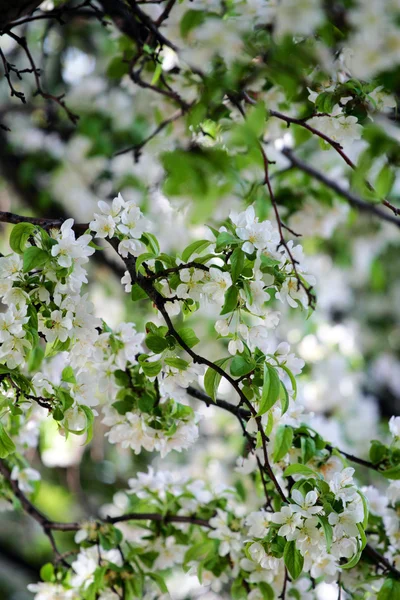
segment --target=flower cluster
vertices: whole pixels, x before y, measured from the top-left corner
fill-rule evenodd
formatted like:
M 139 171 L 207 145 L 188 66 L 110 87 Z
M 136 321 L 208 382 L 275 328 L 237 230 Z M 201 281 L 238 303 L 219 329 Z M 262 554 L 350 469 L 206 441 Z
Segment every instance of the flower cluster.
M 89 443 L 99 411 L 108 442 L 137 453 L 157 451 L 163 459 L 170 451 L 187 449 L 198 440 L 200 415 L 189 404 L 189 395 L 217 404 L 220 380 L 227 379 L 238 397 L 235 403 L 221 404 L 238 417 L 248 444 L 234 471 L 239 478 L 251 476 L 265 496 L 263 509 L 247 510 L 238 489 L 208 483 L 183 474 L 149 471 L 129 480 L 129 490 L 116 495 L 113 504 L 103 507 L 101 520 L 82 524 L 75 538 L 80 550 L 68 568 L 45 569 L 43 582 L 30 586 L 37 599 L 53 593 L 67 600 L 97 595 L 104 600 L 117 600 L 122 588 L 138 598 L 156 583 L 164 592 L 165 580 L 154 575 L 179 565 L 198 575 L 199 583 L 218 592 L 227 580 L 254 600 L 263 592 L 278 595 L 287 582 L 294 594 L 311 592 L 311 579 L 334 582 L 343 571 L 360 563 L 366 544 L 366 526 L 375 527 L 386 536 L 376 540 L 378 549 L 396 561 L 399 523 L 396 507 L 400 494 L 396 481 L 398 474 L 399 417 L 393 417 L 388 425 L 394 438 L 389 446 L 374 440 L 371 450 L 373 465 L 391 481 L 385 501 L 373 487 L 360 489 L 353 479 L 354 472 L 310 424 L 310 417 L 297 397 L 297 377 L 302 371 L 305 361 L 295 355 L 286 341 L 278 343 L 271 333 L 281 318 L 274 305 L 286 301 L 287 309 L 307 306 L 306 286 L 315 282 L 307 272 L 302 247 L 290 241 L 282 245 L 279 230 L 269 221 L 258 220 L 253 205 L 240 213 L 232 212 L 220 229 L 212 229 L 209 238 L 193 242 L 179 254 L 163 254 L 138 206 L 118 196 L 110 207 L 103 202 L 89 229 L 112 243 L 128 267 L 122 281 L 133 303 L 149 297 L 156 311 L 140 333 L 132 322 L 122 322 L 112 329 L 96 315 L 89 295 L 81 290 L 87 279 L 84 266 L 94 249 L 88 233 L 75 237 L 73 220 L 63 223 L 58 232 L 23 223 L 15 227 L 9 240 L 14 253 L 1 259 L 3 300 L 9 307 L 2 319 L 2 347 L 14 339 L 29 340 L 19 362 L 0 365 L 5 402 L 0 427 L 0 448 L 10 467 L 9 485 L 5 490 L 5 501 L 16 485 L 21 493 L 35 494 L 41 476 L 17 451 L 36 446 L 39 423 L 50 413 L 63 435 L 84 435 Z M 192 349 L 201 342 L 193 328 L 174 322 L 200 311 L 209 311 L 217 318 L 214 329 L 227 355 L 213 363 Z M 134 520 L 146 520 L 146 528 L 133 525 Z M 34 433 L 25 430 L 34 422 Z

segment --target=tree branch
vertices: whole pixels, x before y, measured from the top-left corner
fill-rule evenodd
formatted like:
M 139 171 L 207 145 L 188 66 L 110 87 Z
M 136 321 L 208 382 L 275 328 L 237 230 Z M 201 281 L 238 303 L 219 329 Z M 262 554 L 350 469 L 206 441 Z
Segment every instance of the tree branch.
M 339 195 L 348 201 L 349 204 L 361 211 L 369 213 L 395 225 L 400 228 L 400 220 L 384 211 L 377 205 L 364 201 L 351 191 L 342 187 L 335 181 L 329 178 L 324 174 L 319 171 L 312 166 L 296 157 L 290 149 L 284 148 L 281 153 L 288 158 L 292 165 L 303 171 L 333 190 Z

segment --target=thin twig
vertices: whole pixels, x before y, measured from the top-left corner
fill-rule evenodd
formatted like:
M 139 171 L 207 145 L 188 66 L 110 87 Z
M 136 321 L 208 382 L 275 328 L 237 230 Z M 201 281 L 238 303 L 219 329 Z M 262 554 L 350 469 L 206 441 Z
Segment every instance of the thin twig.
M 160 123 L 152 133 L 141 142 L 135 145 L 130 146 L 126 148 L 115 153 L 114 156 L 117 156 L 133 151 L 136 162 L 137 161 L 144 146 L 155 137 L 164 129 L 171 123 L 177 120 L 183 115 L 183 111 L 181 109 L 174 112 L 171 116 Z

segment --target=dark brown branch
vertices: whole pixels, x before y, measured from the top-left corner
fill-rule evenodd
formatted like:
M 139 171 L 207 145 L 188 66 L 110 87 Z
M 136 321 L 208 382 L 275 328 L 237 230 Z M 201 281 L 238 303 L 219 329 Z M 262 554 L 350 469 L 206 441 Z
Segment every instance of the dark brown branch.
M 327 116 L 324 114 L 316 115 L 312 115 L 309 117 L 303 119 L 290 117 L 277 111 L 271 110 L 269 112 L 270 115 L 286 122 L 289 127 L 292 124 L 298 125 L 306 129 L 311 133 L 319 137 L 332 147 L 342 158 L 351 169 L 356 170 L 357 168 L 353 161 L 351 160 L 343 150 L 343 147 L 337 142 L 328 136 L 312 126 L 311 127 L 307 121 L 311 118 L 317 116 Z M 382 204 L 390 209 L 396 216 L 400 216 L 400 209 L 392 204 L 387 199 L 382 200 Z M 248 103 L 255 105 L 256 101 L 249 96 L 245 91 L 242 95 Z M 370 190 L 374 191 L 373 186 L 366 179 L 366 184 Z
M 179 265 L 180 266 L 168 268 L 160 272 L 150 275 L 145 278 L 151 281 L 155 281 L 164 278 L 170 274 L 176 273 L 182 270 L 187 269 L 194 267 L 207 272 L 209 271 L 209 267 L 205 265 L 194 260 L 188 263 Z
M 195 388 L 190 385 L 186 390 L 189 395 L 203 402 L 208 406 L 216 406 L 231 413 L 231 414 L 240 419 L 248 420 L 250 417 L 250 412 L 244 409 L 223 400 L 219 399 L 214 400 L 202 391 Z
M 124 259 L 125 264 L 133 282 L 138 284 L 153 302 L 161 314 L 167 326 L 170 333 L 193 360 L 194 364 L 202 364 L 212 369 L 222 377 L 229 382 L 240 398 L 240 404 L 245 404 L 254 418 L 255 418 L 262 442 L 262 447 L 265 465 L 264 466 L 279 495 L 284 502 L 288 502 L 276 478 L 269 461 L 267 446 L 267 439 L 261 421 L 250 401 L 246 397 L 236 380 L 223 370 L 222 368 L 211 361 L 193 351 L 185 342 L 174 327 L 168 313 L 165 308 L 165 304 L 168 299 L 163 297 L 154 287 L 153 283 L 136 271 L 136 260 L 133 256 Z M 118 253 L 119 240 L 115 237 L 108 241 Z
M 24 93 L 19 91 L 14 88 L 11 78 L 11 71 L 13 70 L 13 66 L 8 62 L 1 48 L 0 49 L 0 56 L 3 64 L 4 70 L 4 74 L 8 84 L 11 93 L 11 97 L 15 96 L 24 104 L 26 103 L 26 99 Z M 21 80 L 21 76 L 17 70 L 17 75 Z
M 400 579 L 400 571 L 395 568 L 390 562 L 369 544 L 367 544 L 363 552 L 375 563 L 379 565 L 394 575 L 398 579 Z
M 54 541 L 51 531 L 61 531 L 65 532 L 72 531 L 77 531 L 83 527 L 86 523 L 74 522 L 59 522 L 48 519 L 44 514 L 35 507 L 20 489 L 17 482 L 11 478 L 11 474 L 4 461 L 0 459 L 0 472 L 9 483 L 14 495 L 18 498 L 25 513 L 31 516 L 41 526 L 48 537 Z M 114 524 L 134 520 L 156 521 L 165 523 L 172 522 L 193 524 L 212 529 L 213 528 L 206 519 L 202 519 L 194 515 L 193 516 L 173 515 L 154 513 L 129 513 L 115 517 L 108 517 L 99 521 L 100 522 Z M 52 543 L 53 548 L 58 553 Z
M 296 157 L 292 151 L 286 148 L 282 150 L 282 154 L 289 159 L 293 166 L 312 176 L 312 177 L 333 190 L 339 195 L 348 201 L 349 204 L 359 210 L 376 216 L 383 220 L 394 224 L 398 227 L 400 227 L 400 220 L 384 211 L 377 205 L 364 201 L 351 191 L 342 187 L 335 181 L 329 178 L 324 174 L 319 171 L 312 166 Z
M 22 48 L 25 53 L 31 67 L 32 72 L 34 76 L 36 84 L 36 94 L 41 96 L 44 99 L 53 101 L 59 105 L 65 112 L 70 120 L 75 126 L 78 121 L 79 116 L 70 111 L 64 100 L 64 95 L 56 96 L 43 90 L 40 79 L 40 70 L 37 68 L 25 37 L 21 37 L 9 30 L 6 34 L 16 41 L 18 45 Z
M 53 229 L 51 228 L 59 229 L 62 225 L 65 219 L 56 219 L 38 218 L 22 216 L 12 213 L 8 212 L 0 211 L 0 222 L 9 223 L 15 225 L 21 223 L 30 223 L 38 226 L 44 229 Z M 78 232 L 82 232 L 86 231 L 89 227 L 89 223 L 81 224 L 76 224 L 76 222 L 73 226 L 74 231 Z
M 60 557 L 52 531 L 52 522 L 40 511 L 35 507 L 19 488 L 17 481 L 11 478 L 11 473 L 3 460 L 0 460 L 0 472 L 8 482 L 15 496 L 20 502 L 24 512 L 32 517 L 42 528 L 48 538 L 52 548 L 57 558 Z M 67 562 L 65 566 L 69 566 Z
M 175 112 L 169 118 L 161 122 L 151 134 L 138 144 L 128 147 L 115 153 L 114 156 L 117 156 L 133 151 L 135 160 L 136 161 L 139 159 L 141 151 L 145 145 L 160 133 L 164 129 L 171 123 L 175 121 L 180 118 L 183 114 L 183 110 L 179 110 Z
M 129 513 L 116 517 L 110 517 L 106 519 L 106 522 L 113 524 L 133 520 L 146 520 L 155 521 L 163 523 L 175 522 L 178 523 L 187 523 L 213 529 L 213 528 L 207 520 L 199 518 L 195 516 L 167 515 L 156 513 Z
M 328 445 L 327 443 L 326 448 L 330 451 L 336 450 L 337 451 L 350 461 L 356 463 L 369 469 L 376 470 L 374 471 L 380 472 L 380 471 L 379 467 L 375 465 L 371 462 L 360 458 L 348 453 L 341 450 L 340 449 L 329 444 Z
M 159 42 L 161 45 L 165 45 L 169 47 L 175 51 L 178 51 L 178 47 L 169 40 L 159 31 L 158 26 L 162 21 L 158 23 L 154 23 L 148 15 L 141 9 L 140 9 L 135 0 L 128 0 L 133 13 L 137 16 L 144 26 L 148 28 L 149 30 Z M 169 11 L 168 12 L 165 18 L 167 18 Z M 170 9 L 172 9 L 173 3 L 172 5 Z
M 104 19 L 104 13 L 92 4 L 90 0 L 87 0 L 76 6 L 63 6 L 60 8 L 49 11 L 40 12 L 40 14 L 33 14 L 29 16 L 10 22 L 2 30 L 2 34 L 6 33 L 12 29 L 32 22 L 44 20 L 56 20 L 61 25 L 66 23 L 66 18 L 70 19 L 76 17 L 95 17 L 104 25 L 108 24 Z

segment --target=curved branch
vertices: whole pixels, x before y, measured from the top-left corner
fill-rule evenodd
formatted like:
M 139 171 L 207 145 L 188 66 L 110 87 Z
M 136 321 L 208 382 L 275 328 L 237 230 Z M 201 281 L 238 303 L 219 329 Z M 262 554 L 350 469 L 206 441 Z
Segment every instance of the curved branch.
M 31 516 L 42 528 L 47 536 L 52 538 L 52 531 L 61 531 L 65 532 L 72 531 L 77 531 L 84 527 L 85 522 L 60 522 L 49 519 L 38 509 L 36 508 L 20 489 L 16 480 L 12 479 L 10 472 L 3 460 L 0 460 L 0 472 L 9 483 L 14 495 L 18 498 L 25 513 Z M 157 513 L 129 513 L 115 517 L 107 517 L 98 521 L 104 523 L 115 524 L 120 522 L 133 521 L 155 521 L 164 523 L 175 522 L 192 524 L 213 529 L 208 520 L 194 516 L 173 515 Z M 52 542 L 53 548 L 58 556 L 60 556 L 55 547 Z
M 256 421 L 258 430 L 260 434 L 265 465 L 264 466 L 280 497 L 286 503 L 287 499 L 280 486 L 270 465 L 267 448 L 267 438 L 261 422 L 261 417 L 258 416 L 256 411 L 239 386 L 238 382 L 220 367 L 208 359 L 196 353 L 189 347 L 176 330 L 173 325 L 170 317 L 164 306 L 169 298 L 164 298 L 154 287 L 153 282 L 149 279 L 136 272 L 136 260 L 133 256 L 124 259 L 125 264 L 133 282 L 138 284 L 153 302 L 155 306 L 161 314 L 167 326 L 170 333 L 193 360 L 194 363 L 205 365 L 213 370 L 230 383 L 233 388 L 240 397 L 240 403 L 247 406 L 252 416 Z M 119 239 L 115 238 L 110 238 L 109 242 L 118 254 Z
M 285 148 L 281 151 L 283 155 L 288 158 L 292 165 L 303 171 L 333 190 L 339 195 L 348 201 L 349 204 L 361 211 L 369 213 L 395 225 L 400 228 L 400 220 L 394 216 L 386 212 L 376 205 L 363 200 L 351 191 L 342 187 L 335 181 L 329 178 L 324 174 L 319 171 L 312 166 L 296 157 L 290 149 Z

